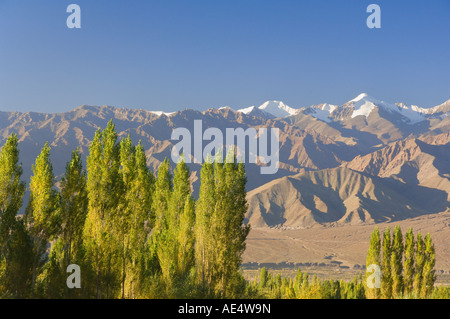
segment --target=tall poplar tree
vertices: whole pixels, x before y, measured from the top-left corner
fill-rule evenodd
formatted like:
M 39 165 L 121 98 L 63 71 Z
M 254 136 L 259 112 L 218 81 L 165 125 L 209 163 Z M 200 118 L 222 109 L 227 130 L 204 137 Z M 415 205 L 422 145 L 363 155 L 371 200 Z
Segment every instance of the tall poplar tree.
M 47 258 L 46 253 L 47 244 L 59 234 L 60 217 L 59 194 L 54 187 L 55 181 L 52 165 L 50 161 L 50 148 L 46 142 L 37 158 L 32 168 L 33 174 L 30 179 L 30 196 L 25 216 L 29 231 L 32 237 L 33 247 L 32 289 L 34 293 L 36 281 L 42 270 Z
M 30 239 L 22 219 L 16 220 L 16 216 L 22 204 L 22 200 L 25 189 L 25 183 L 20 180 L 23 172 L 22 167 L 19 161 L 18 136 L 14 133 L 11 133 L 2 148 L 0 154 L 0 264 L 3 264 L 2 270 L 0 274 L 0 295 L 5 294 L 12 294 L 12 296 L 22 298 L 28 296 L 31 280 L 32 247 Z
M 176 248 L 176 239 L 173 231 L 169 209 L 169 205 L 171 198 L 173 187 L 172 180 L 172 176 L 170 172 L 170 167 L 169 160 L 166 158 L 160 166 L 159 166 L 155 183 L 155 189 L 152 202 L 152 209 L 155 215 L 155 222 L 152 234 L 152 250 L 154 250 L 157 256 L 161 270 L 163 281 L 169 293 L 172 286 L 176 270 L 176 262 L 175 257 L 177 254 L 175 250 Z
M 391 240 L 390 229 L 388 226 L 385 230 L 383 237 L 382 257 L 381 272 L 382 270 L 381 285 L 381 294 L 382 298 L 386 299 L 390 299 L 392 296 L 392 279 L 390 266 L 390 262 L 392 250 L 391 246 L 392 246 Z
M 88 176 L 87 180 L 88 200 L 88 212 L 83 233 L 83 239 L 86 252 L 86 261 L 92 268 L 91 277 L 84 281 L 95 285 L 91 288 L 97 298 L 108 298 L 117 297 L 120 291 L 120 243 L 115 225 L 117 221 L 119 202 L 123 189 L 121 176 L 119 172 L 120 164 L 119 144 L 117 142 L 117 134 L 112 119 L 103 131 L 101 129 L 97 130 L 89 150 L 89 155 L 87 159 L 87 166 Z
M 417 234 L 416 243 L 416 250 L 415 267 L 415 271 L 413 283 L 413 287 L 414 293 L 416 297 L 420 296 L 420 295 L 422 288 L 423 270 L 425 262 L 425 244 L 422 237 L 422 235 L 420 232 Z
M 4 258 L 8 255 L 7 248 L 7 242 L 15 223 L 16 216 L 22 204 L 22 200 L 25 189 L 25 183 L 20 180 L 23 172 L 21 164 L 19 162 L 19 158 L 18 139 L 16 134 L 12 133 L 6 141 L 0 152 L 0 258 Z
M 414 267 L 415 255 L 415 240 L 414 235 L 411 228 L 409 228 L 405 236 L 405 245 L 404 260 L 403 269 L 404 291 L 405 295 L 410 295 L 413 290 L 414 273 L 415 271 Z
M 225 297 L 234 297 L 238 291 L 239 282 L 242 280 L 239 269 L 243 252 L 245 248 L 245 240 L 250 229 L 249 225 L 245 226 L 243 225 L 245 214 L 247 210 L 246 192 L 245 187 L 246 181 L 244 165 L 243 163 L 236 164 L 236 160 L 234 156 L 234 149 L 227 154 L 227 159 L 224 164 L 216 161 L 214 166 L 215 188 L 215 207 L 212 218 L 212 240 L 214 241 L 215 251 L 214 267 L 215 275 L 215 292 L 218 296 Z
M 380 251 L 381 247 L 380 238 L 380 233 L 378 227 L 376 227 L 370 238 L 369 248 L 366 259 L 366 269 L 372 268 L 371 265 L 375 265 L 381 268 L 380 265 Z M 381 295 L 380 288 L 375 287 L 371 288 L 367 285 L 368 280 L 374 279 L 373 276 L 376 276 L 375 272 L 372 273 L 366 272 L 366 276 L 364 281 L 366 288 L 366 297 L 369 299 L 378 299 Z M 378 279 L 381 280 L 381 278 Z M 376 278 L 375 281 L 376 283 Z
M 171 232 L 176 236 L 173 249 L 176 253 L 175 260 L 177 269 L 176 272 L 177 279 L 185 280 L 189 272 L 193 265 L 193 238 L 194 214 L 194 203 L 192 198 L 189 178 L 190 174 L 189 170 L 184 160 L 184 157 L 181 157 L 174 171 L 173 184 L 173 190 L 169 205 L 169 220 Z
M 421 298 L 426 298 L 430 296 L 433 290 L 434 285 L 436 278 L 434 267 L 435 265 L 435 249 L 431 239 L 431 235 L 428 233 L 425 237 L 424 243 L 425 245 L 424 255 L 425 257 L 423 268 L 422 282 L 421 287 L 420 294 Z
M 130 228 L 133 217 L 133 207 L 132 203 L 134 199 L 133 188 L 136 172 L 136 167 L 135 148 L 129 135 L 127 138 L 120 140 L 120 173 L 122 180 L 122 195 L 119 202 L 119 211 L 114 225 L 115 230 L 114 231 L 121 246 L 119 251 L 121 263 L 121 294 L 122 298 L 125 298 L 125 283 L 130 264 L 131 252 L 131 241 L 132 231 Z
M 72 152 L 71 159 L 67 164 L 65 174 L 62 178 L 60 183 L 61 193 L 61 234 L 63 241 L 65 254 L 64 258 L 66 267 L 73 262 L 78 261 L 82 258 L 82 240 L 83 230 L 87 213 L 88 202 L 86 184 L 86 172 L 82 166 L 81 154 L 78 149 Z
M 215 186 L 214 167 L 212 163 L 211 156 L 208 156 L 200 171 L 200 183 L 199 196 L 195 206 L 195 224 L 194 228 L 195 236 L 195 258 L 197 283 L 201 289 L 204 296 L 211 296 L 213 291 L 213 272 L 215 243 L 212 239 L 212 216 L 215 209 Z
M 80 291 L 69 289 L 66 284 L 67 268 L 70 264 L 77 264 L 81 263 L 83 259 L 82 251 L 82 235 L 87 209 L 86 172 L 82 169 L 81 155 L 78 150 L 72 152 L 71 160 L 66 165 L 65 175 L 62 177 L 60 185 L 60 226 L 59 231 L 49 253 L 49 260 L 45 265 L 41 280 L 42 288 L 40 293 L 49 298 L 68 298 L 80 296 Z
M 390 265 L 391 265 L 392 287 L 392 293 L 394 298 L 401 297 L 403 293 L 403 276 L 402 272 L 403 268 L 403 254 L 404 248 L 403 241 L 403 237 L 400 226 L 396 226 L 394 229 L 392 245 L 392 249 Z
M 134 171 L 132 179 L 127 179 L 128 183 L 124 181 L 126 192 L 124 197 L 126 200 L 126 206 L 129 211 L 128 216 L 128 250 L 126 262 L 127 267 L 125 272 L 126 286 L 122 294 L 132 298 L 139 298 L 143 289 L 143 283 L 149 278 L 146 278 L 153 269 L 148 269 L 147 264 L 148 257 L 151 253 L 148 249 L 149 245 L 147 239 L 153 226 L 153 222 L 151 218 L 152 195 L 154 190 L 154 177 L 146 165 L 146 157 L 144 149 L 140 141 L 134 149 Z
M 178 234 L 177 243 L 178 241 L 178 254 L 177 258 L 178 262 L 178 273 L 181 280 L 185 282 L 192 279 L 190 277 L 191 272 L 195 264 L 194 247 L 195 239 L 193 230 L 195 221 L 195 203 L 192 195 L 188 194 L 186 197 L 184 206 L 182 211 L 180 211 L 180 216 Z M 190 284 L 190 281 L 186 283 Z

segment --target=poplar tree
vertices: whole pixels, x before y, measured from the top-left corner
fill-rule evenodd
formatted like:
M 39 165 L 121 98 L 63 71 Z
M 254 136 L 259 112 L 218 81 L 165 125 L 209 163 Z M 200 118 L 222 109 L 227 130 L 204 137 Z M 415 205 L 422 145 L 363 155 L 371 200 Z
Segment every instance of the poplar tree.
M 181 213 L 179 225 L 178 238 L 177 237 L 178 245 L 178 262 L 179 274 L 180 278 L 186 282 L 186 280 L 190 280 L 191 271 L 195 264 L 195 258 L 194 247 L 195 239 L 193 229 L 195 221 L 195 203 L 193 198 L 189 193 L 186 197 L 184 207 Z
M 157 240 L 157 251 L 168 295 L 175 297 L 185 293 L 184 288 L 187 284 L 188 276 L 193 264 L 193 243 L 194 239 L 193 235 L 194 213 L 194 204 L 191 194 L 189 176 L 190 174 L 182 156 L 174 171 L 173 182 L 171 182 L 171 175 L 169 172 L 169 163 L 167 159 L 158 170 L 158 179 L 156 183 L 155 192 L 156 197 L 154 199 L 156 215 L 155 233 Z
M 37 158 L 32 168 L 33 174 L 30 179 L 30 196 L 25 216 L 29 231 L 32 237 L 33 245 L 32 287 L 33 293 L 38 276 L 40 275 L 47 258 L 46 254 L 47 244 L 59 234 L 60 217 L 59 202 L 59 194 L 54 187 L 55 182 L 52 165 L 50 161 L 50 148 L 46 142 Z
M 21 164 L 19 162 L 19 158 L 18 139 L 16 134 L 12 133 L 6 141 L 0 152 L 0 259 L 7 258 L 8 253 L 7 246 L 8 238 L 12 231 L 16 220 L 16 216 L 22 204 L 22 200 L 25 189 L 25 183 L 20 180 L 23 172 Z
M 214 254 L 215 242 L 211 240 L 212 238 L 212 216 L 215 209 L 215 187 L 214 168 L 211 160 L 211 156 L 208 156 L 200 171 L 200 183 L 199 196 L 195 206 L 195 224 L 194 228 L 195 236 L 195 256 L 196 274 L 197 282 L 205 296 L 211 296 L 213 288 L 213 276 Z
M 162 275 L 163 281 L 169 293 L 172 285 L 176 270 L 175 256 L 178 256 L 174 250 L 176 244 L 171 222 L 171 217 L 169 211 L 169 204 L 173 187 L 172 180 L 172 176 L 170 172 L 170 167 L 169 160 L 166 158 L 160 166 L 159 166 L 155 183 L 155 189 L 152 204 L 152 209 L 155 215 L 155 222 L 152 234 L 152 250 L 154 250 L 158 259 Z
M 131 237 L 133 232 L 130 228 L 130 224 L 133 218 L 133 213 L 134 187 L 133 188 L 136 172 L 136 167 L 135 148 L 129 135 L 127 138 L 120 140 L 120 164 L 121 164 L 119 172 L 122 179 L 122 195 L 119 202 L 119 207 L 116 221 L 114 225 L 115 230 L 114 231 L 121 246 L 119 251 L 121 262 L 121 293 L 122 299 L 125 298 L 125 283 L 127 276 L 127 271 L 129 267 L 131 255 Z
M 103 131 L 101 129 L 97 130 L 89 150 L 89 155 L 87 159 L 87 166 L 88 176 L 87 180 L 88 200 L 88 212 L 83 233 L 84 246 L 86 251 L 86 263 L 91 266 L 93 272 L 90 277 L 86 278 L 85 282 L 94 284 L 93 291 L 97 298 L 109 298 L 116 297 L 120 290 L 120 243 L 118 239 L 117 229 L 114 224 L 117 220 L 119 203 L 123 188 L 121 176 L 119 172 L 120 162 L 119 145 L 117 141 L 117 133 L 111 120 Z
M 65 254 L 64 258 L 66 267 L 75 261 L 79 261 L 82 257 L 82 244 L 83 230 L 87 213 L 88 203 L 86 184 L 86 172 L 82 166 L 81 154 L 78 149 L 72 152 L 71 159 L 67 164 L 65 174 L 62 178 L 60 183 L 61 193 L 61 226 L 62 228 L 61 235 L 63 242 Z
M 22 200 L 25 189 L 25 183 L 20 180 L 23 172 L 21 163 L 19 161 L 18 137 L 15 133 L 11 133 L 2 148 L 0 154 L 0 295 L 10 295 L 17 298 L 24 298 L 28 296 L 31 288 L 32 248 L 32 244 L 31 239 L 27 231 L 22 218 L 15 219 L 22 204 Z
M 268 280 L 268 275 L 267 271 L 265 267 L 263 267 L 260 271 L 259 287 L 261 288 L 265 288 Z M 296 284 L 298 285 L 298 283 L 296 280 Z M 298 276 L 297 274 L 296 278 L 297 280 L 297 276 Z M 300 271 L 300 269 L 297 270 Z
M 370 238 L 369 248 L 366 259 L 366 269 L 372 266 L 370 265 L 375 265 L 381 268 L 380 265 L 380 251 L 381 247 L 380 238 L 380 233 L 378 227 L 376 227 Z M 364 281 L 366 288 L 366 297 L 369 299 L 379 299 L 381 294 L 379 288 L 375 287 L 369 289 L 368 281 L 374 278 L 369 276 L 375 276 L 375 272 L 371 273 L 366 272 L 366 276 Z
M 402 268 L 403 260 L 403 252 L 404 248 L 403 243 L 403 237 L 400 226 L 395 226 L 394 231 L 392 245 L 392 249 L 390 265 L 391 270 L 392 282 L 392 293 L 394 298 L 401 297 L 403 292 L 403 277 L 402 273 L 403 267 Z
M 392 298 L 392 279 L 390 266 L 390 262 L 392 250 L 391 245 L 392 247 L 390 229 L 388 226 L 385 230 L 383 237 L 382 257 L 381 272 L 382 270 L 381 285 L 381 294 L 382 298 L 387 299 Z
M 415 253 L 415 242 L 414 235 L 411 228 L 409 228 L 405 236 L 405 247 L 404 258 L 403 271 L 404 287 L 404 291 L 405 295 L 409 295 L 413 292 L 414 271 L 415 271 L 414 267 Z
M 414 276 L 413 287 L 414 293 L 416 297 L 419 297 L 422 289 L 422 287 L 423 271 L 425 262 L 425 244 L 422 237 L 422 235 L 420 232 L 417 234 L 416 243 L 416 249 L 415 268 L 415 272 Z
M 425 243 L 424 257 L 425 255 L 423 269 L 422 281 L 420 293 L 421 298 L 426 298 L 430 296 L 433 290 L 434 285 L 436 278 L 434 267 L 435 265 L 435 249 L 431 239 L 431 235 L 429 233 L 425 236 L 424 245 Z
M 216 256 L 214 262 L 214 269 L 216 278 L 215 291 L 218 296 L 234 296 L 237 292 L 237 287 L 240 280 L 239 267 L 241 262 L 242 254 L 245 249 L 245 240 L 250 229 L 249 225 L 245 226 L 243 224 L 247 206 L 245 186 L 246 182 L 245 171 L 243 163 L 235 164 L 234 150 L 231 150 L 227 156 L 226 164 L 216 161 L 214 166 L 215 188 L 215 207 L 212 218 L 212 239 L 214 242 Z
M 75 297 L 76 294 L 79 295 L 80 291 L 67 288 L 66 281 L 67 274 L 66 270 L 69 264 L 82 262 L 82 239 L 83 229 L 87 211 L 86 172 L 82 169 L 81 155 L 78 150 L 72 152 L 71 159 L 66 165 L 66 170 L 60 184 L 60 231 L 57 238 L 52 245 L 49 255 L 49 260 L 45 265 L 41 280 L 42 288 L 40 293 L 49 298 Z
M 190 173 L 188 168 L 184 161 L 184 157 L 182 156 L 176 166 L 173 179 L 173 190 L 170 201 L 169 208 L 169 218 L 170 228 L 175 237 L 175 240 L 173 249 L 175 253 L 174 259 L 176 264 L 176 275 L 177 279 L 185 280 L 192 266 L 193 242 L 193 234 L 192 230 L 195 216 L 194 213 L 193 200 L 191 196 L 191 193 L 189 177 Z
M 153 222 L 151 218 L 152 195 L 154 191 L 154 177 L 152 173 L 148 168 L 146 164 L 147 161 L 144 149 L 140 141 L 135 148 L 134 173 L 134 177 L 127 189 L 127 206 L 130 211 L 129 232 L 129 246 L 130 244 L 129 261 L 130 264 L 127 270 L 126 278 L 128 282 L 128 296 L 134 298 L 140 297 L 144 282 L 149 279 L 147 277 L 154 269 L 148 269 L 147 264 L 148 258 L 151 253 L 148 249 L 149 247 L 147 239 L 153 226 Z

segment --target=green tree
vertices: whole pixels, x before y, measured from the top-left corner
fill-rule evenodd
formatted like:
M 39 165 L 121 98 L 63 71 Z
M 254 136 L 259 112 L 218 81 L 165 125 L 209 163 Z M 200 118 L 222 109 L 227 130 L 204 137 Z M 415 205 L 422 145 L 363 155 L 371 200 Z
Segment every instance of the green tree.
M 201 182 L 199 192 L 199 196 L 195 208 L 195 224 L 194 228 L 195 236 L 195 254 L 196 274 L 197 282 L 201 289 L 204 296 L 211 296 L 213 290 L 214 258 L 215 242 L 211 240 L 212 236 L 212 216 L 215 209 L 215 187 L 214 168 L 211 162 L 211 157 L 209 156 L 203 165 L 200 172 L 200 178 Z
M 426 298 L 430 296 L 433 291 L 433 289 L 436 278 L 434 267 L 435 265 L 435 249 L 431 239 L 431 235 L 428 233 L 425 237 L 424 243 L 425 247 L 424 253 L 425 257 L 423 268 L 422 281 L 420 293 L 421 298 Z
M 18 139 L 16 134 L 12 133 L 6 141 L 0 152 L 0 262 L 4 265 L 0 280 L 4 284 L 0 286 L 0 295 L 8 292 L 17 297 L 25 297 L 24 287 L 29 275 L 23 270 L 29 267 L 26 250 L 28 246 L 28 240 L 26 231 L 23 227 L 22 221 L 16 221 L 16 216 L 22 204 L 22 200 L 25 189 L 25 183 L 20 180 L 23 172 L 19 159 Z M 23 249 L 23 257 L 17 254 Z M 17 277 L 18 274 L 24 277 Z
M 172 221 L 169 210 L 169 205 L 171 198 L 173 187 L 172 180 L 172 176 L 170 172 L 170 167 L 169 160 L 166 158 L 160 166 L 159 166 L 155 183 L 155 189 L 152 202 L 152 209 L 155 214 L 155 218 L 154 227 L 152 233 L 152 250 L 155 251 L 158 259 L 162 275 L 162 279 L 166 287 L 166 294 L 172 294 L 173 282 L 176 271 L 176 260 L 177 252 L 175 251 L 176 247 L 176 238 L 174 232 Z
M 32 286 L 33 249 L 33 242 L 27 230 L 23 219 L 19 218 L 13 224 L 7 244 L 7 255 L 0 264 L 3 263 L 3 271 L 0 271 L 0 298 L 2 295 L 17 298 L 27 298 L 31 296 Z
M 395 226 L 394 231 L 392 245 L 391 261 L 390 261 L 392 281 L 392 293 L 394 298 L 402 297 L 403 292 L 403 276 L 402 272 L 403 268 L 403 252 L 404 248 L 403 241 L 403 237 L 400 226 Z
M 88 277 L 84 280 L 88 285 L 93 284 L 93 288 L 88 286 L 85 290 L 91 290 L 97 298 L 112 298 L 118 296 L 120 289 L 120 254 L 121 244 L 116 224 L 119 213 L 119 205 L 123 190 L 122 177 L 119 172 L 120 164 L 119 144 L 117 142 L 117 133 L 111 120 L 104 130 L 97 130 L 89 150 L 89 155 L 87 159 L 87 171 L 88 211 L 83 232 L 83 241 L 86 253 L 84 262 L 91 268 L 92 272 L 86 272 Z
M 390 266 L 390 262 L 392 251 L 392 245 L 391 240 L 390 229 L 388 226 L 385 230 L 383 237 L 382 258 L 382 262 L 381 269 L 382 273 L 381 282 L 381 294 L 382 298 L 387 299 L 392 298 L 392 279 Z
M 193 231 L 195 220 L 195 202 L 192 196 L 189 193 L 186 197 L 183 209 L 180 213 L 178 236 L 177 240 L 178 248 L 178 272 L 180 279 L 189 285 L 192 279 L 190 276 L 194 266 L 195 266 L 195 256 L 194 249 L 195 239 Z
M 416 297 L 420 296 L 420 295 L 422 288 L 423 270 L 425 262 L 426 257 L 425 254 L 425 244 L 422 237 L 422 236 L 420 232 L 417 234 L 416 245 L 415 269 L 414 275 L 413 286 L 414 293 Z
M 71 160 L 66 165 L 65 175 L 62 177 L 60 185 L 60 202 L 61 206 L 60 213 L 60 232 L 56 240 L 54 241 L 49 254 L 49 261 L 45 264 L 43 272 L 40 279 L 40 285 L 39 289 L 42 296 L 50 298 L 74 297 L 79 296 L 80 291 L 68 289 L 66 283 L 66 279 L 67 275 L 66 270 L 71 263 L 81 263 L 83 258 L 82 251 L 82 239 L 83 229 L 87 211 L 86 172 L 82 169 L 81 155 L 78 150 L 72 152 Z
M 263 288 L 267 285 L 268 277 L 267 269 L 264 266 L 262 269 L 261 267 L 260 274 L 259 287 L 262 288 Z
M 79 261 L 82 257 L 82 235 L 87 213 L 88 201 L 86 185 L 86 171 L 83 170 L 81 156 L 78 149 L 72 152 L 71 159 L 67 164 L 65 174 L 62 178 L 60 183 L 61 193 L 61 234 L 65 253 L 64 259 L 66 267 L 74 262 Z
M 54 187 L 55 181 L 52 165 L 50 161 L 50 148 L 46 142 L 37 158 L 32 168 L 33 174 L 30 179 L 30 196 L 25 216 L 29 231 L 32 237 L 33 245 L 32 289 L 34 290 L 37 279 L 40 274 L 47 259 L 46 252 L 47 244 L 59 234 L 60 216 L 59 204 L 60 200 L 59 194 Z
M 143 283 L 147 280 L 153 269 L 149 269 L 148 256 L 152 254 L 148 249 L 149 247 L 147 239 L 153 226 L 151 218 L 152 195 L 154 190 L 154 177 L 146 165 L 147 160 L 144 149 L 140 141 L 134 150 L 135 154 L 133 179 L 123 183 L 126 185 L 126 206 L 129 211 L 129 227 L 128 231 L 129 235 L 129 249 L 126 262 L 129 264 L 126 269 L 126 285 L 124 294 L 131 298 L 136 298 L 141 297 L 144 289 Z
M 193 228 L 195 219 L 194 206 L 194 202 L 191 193 L 189 177 L 190 173 L 183 157 L 181 157 L 174 171 L 173 186 L 173 190 L 169 205 L 169 218 L 170 228 L 176 237 L 174 250 L 176 253 L 175 259 L 177 268 L 176 273 L 177 279 L 185 280 L 193 266 L 193 241 L 194 243 Z
M 376 227 L 370 238 L 369 248 L 366 259 L 366 270 L 373 269 L 372 265 L 382 268 L 380 266 L 380 248 L 381 248 L 379 227 Z M 368 281 L 372 279 L 376 274 L 374 269 L 372 273 L 366 272 L 366 276 L 364 280 L 366 289 L 366 297 L 369 299 L 376 299 L 380 298 L 381 293 L 379 288 L 375 286 L 371 289 L 368 285 Z M 376 277 L 375 279 L 374 286 L 376 283 Z
M 405 247 L 404 258 L 403 271 L 404 287 L 404 291 L 405 295 L 409 295 L 413 292 L 414 271 L 415 271 L 414 267 L 415 253 L 415 240 L 414 235 L 411 228 L 409 228 L 405 236 Z
M 0 258 L 4 258 L 8 255 L 7 246 L 8 239 L 14 226 L 16 216 L 22 204 L 22 200 L 25 189 L 25 183 L 20 180 L 23 172 L 21 164 L 19 164 L 19 158 L 18 139 L 16 134 L 12 133 L 6 141 L 0 152 Z
M 227 156 L 226 164 L 216 161 L 214 166 L 215 188 L 215 207 L 212 218 L 212 240 L 214 243 L 216 257 L 214 261 L 215 281 L 215 293 L 220 296 L 225 297 L 235 296 L 238 292 L 236 284 L 240 279 L 239 267 L 241 263 L 242 254 L 245 249 L 245 240 L 250 229 L 250 225 L 244 226 L 244 219 L 247 209 L 246 192 L 245 187 L 246 181 L 244 163 L 236 164 L 233 149 Z
M 136 177 L 136 167 L 135 148 L 129 135 L 125 138 L 120 141 L 120 164 L 121 164 L 119 172 L 122 178 L 123 194 L 120 199 L 120 203 L 119 212 L 116 220 L 114 233 L 116 234 L 120 247 L 119 251 L 121 263 L 121 294 L 123 300 L 125 296 L 127 274 L 130 270 L 129 270 L 131 254 L 131 236 L 133 236 L 133 232 L 130 228 L 134 212 L 133 213 L 134 188 L 134 181 Z

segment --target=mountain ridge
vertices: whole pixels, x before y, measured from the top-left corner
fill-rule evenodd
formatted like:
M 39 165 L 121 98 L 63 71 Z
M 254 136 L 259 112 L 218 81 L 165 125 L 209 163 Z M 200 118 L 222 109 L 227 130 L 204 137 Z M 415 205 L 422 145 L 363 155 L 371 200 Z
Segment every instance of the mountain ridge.
M 360 181 L 380 189 L 423 190 L 445 207 L 448 197 L 448 140 L 450 129 L 450 117 L 428 117 L 425 121 L 410 125 L 381 108 L 374 109 L 366 116 L 356 116 L 352 118 L 353 106 L 349 105 L 342 107 L 329 104 L 317 105 L 317 109 L 334 114 L 339 120 L 322 121 L 302 109 L 296 113 L 278 100 L 262 109 L 253 107 L 246 112 L 235 111 L 228 107 L 212 108 L 202 111 L 187 109 L 167 113 L 142 109 L 119 108 L 106 105 L 101 106 L 83 105 L 67 112 L 56 113 L 22 112 L 0 112 L 0 139 L 4 142 L 13 131 L 19 136 L 20 159 L 23 164 L 23 179 L 28 180 L 31 174 L 31 166 L 47 140 L 52 148 L 50 154 L 57 179 L 61 177 L 73 149 L 79 147 L 84 163 L 92 139 L 97 129 L 106 127 L 107 122 L 112 119 L 115 124 L 119 138 L 129 135 L 135 143 L 142 139 L 147 158 L 147 165 L 155 172 L 165 157 L 170 158 L 171 149 L 176 142 L 171 140 L 172 129 L 182 127 L 192 131 L 194 120 L 201 120 L 204 130 L 210 127 L 218 128 L 223 132 L 228 128 L 279 128 L 279 171 L 273 175 L 260 175 L 258 164 L 245 163 L 248 178 L 247 189 L 249 193 L 277 179 L 293 175 L 303 174 L 302 182 L 318 189 L 320 178 L 326 171 L 340 168 L 347 169 L 344 175 L 365 177 L 351 179 L 356 183 Z M 376 205 L 368 199 L 351 194 L 344 198 L 337 194 L 341 201 L 355 208 L 348 211 L 350 215 L 339 221 L 346 214 L 339 210 L 340 218 L 330 223 L 338 224 L 344 222 L 353 223 L 386 220 L 375 216 L 372 211 Z M 386 158 L 388 162 L 404 158 L 396 172 L 387 161 L 377 160 L 389 174 L 376 171 L 373 162 L 377 157 Z M 189 164 L 193 189 L 196 196 L 199 186 L 199 172 L 201 165 Z M 389 157 L 389 147 L 401 147 L 400 154 L 410 152 L 414 157 Z M 418 205 L 409 203 L 410 198 L 403 198 L 400 202 L 409 205 L 415 211 L 433 212 L 437 209 L 424 210 Z M 266 111 L 279 108 L 290 115 L 278 117 Z M 326 219 L 307 217 L 312 224 L 330 224 Z M 316 199 L 318 206 L 325 207 L 327 195 Z M 336 195 L 332 187 L 322 185 L 321 191 L 328 189 L 331 197 Z M 367 99 L 367 95 L 362 95 L 351 103 Z M 441 108 L 445 109 L 448 105 L 444 103 Z M 306 182 L 305 176 L 312 180 Z M 407 141 L 416 139 L 414 143 Z

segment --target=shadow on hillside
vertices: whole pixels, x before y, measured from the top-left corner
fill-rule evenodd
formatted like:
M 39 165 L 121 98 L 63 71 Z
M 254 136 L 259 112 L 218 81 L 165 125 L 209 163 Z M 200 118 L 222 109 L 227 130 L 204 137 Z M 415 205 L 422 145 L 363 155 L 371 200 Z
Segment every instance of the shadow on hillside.
M 359 148 L 362 153 L 360 155 L 362 156 L 374 151 L 373 147 L 379 145 L 384 145 L 383 141 L 382 141 L 374 134 L 355 129 L 345 128 L 341 123 L 333 122 L 329 125 L 339 131 L 340 131 L 343 137 L 353 138 L 357 140 L 359 144 L 357 144 Z
M 393 212 L 392 219 L 396 221 L 418 216 L 423 215 L 428 215 L 442 212 L 446 210 L 450 207 L 450 203 L 448 200 L 448 195 L 445 191 L 413 184 L 417 180 L 413 178 L 408 179 L 413 183 L 405 183 L 393 178 L 387 178 L 371 177 L 386 185 L 393 191 L 391 198 L 393 203 L 397 201 L 415 216 L 412 216 Z M 414 170 L 414 167 L 410 166 L 407 170 Z M 395 193 L 401 196 L 399 197 L 394 197 Z M 376 194 L 377 198 L 380 194 L 379 192 Z

